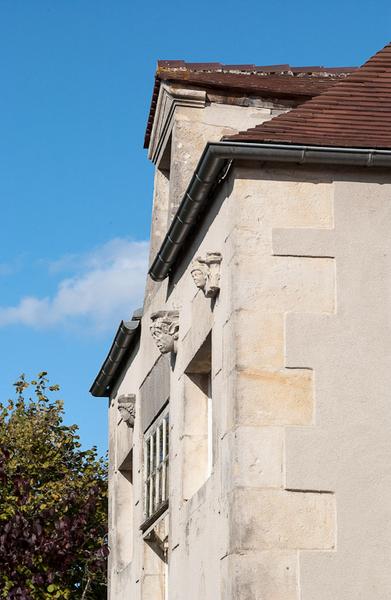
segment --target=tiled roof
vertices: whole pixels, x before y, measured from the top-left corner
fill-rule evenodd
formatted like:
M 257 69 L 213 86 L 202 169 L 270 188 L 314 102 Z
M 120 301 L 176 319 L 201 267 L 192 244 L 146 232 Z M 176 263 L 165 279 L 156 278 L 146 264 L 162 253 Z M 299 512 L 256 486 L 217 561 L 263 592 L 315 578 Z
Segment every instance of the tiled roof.
M 307 100 L 329 88 L 342 78 L 346 78 L 355 68 L 351 67 L 341 68 L 328 68 L 315 66 L 305 67 L 292 67 L 288 65 L 257 66 L 253 65 L 225 65 L 218 63 L 187 63 L 183 61 L 158 61 L 158 66 L 155 78 L 155 83 L 144 143 L 144 147 L 148 148 L 161 81 L 175 82 L 194 87 L 199 87 L 224 91 L 228 91 L 233 94 L 241 94 L 258 97 L 275 98 L 288 98 L 300 102 Z
M 294 144 L 307 144 L 323 146 L 329 146 L 377 148 L 391 148 L 391 44 L 389 44 L 370 59 L 358 70 L 326 91 L 287 113 L 278 116 L 267 122 L 241 133 L 225 138 L 234 141 L 259 142 L 274 142 Z

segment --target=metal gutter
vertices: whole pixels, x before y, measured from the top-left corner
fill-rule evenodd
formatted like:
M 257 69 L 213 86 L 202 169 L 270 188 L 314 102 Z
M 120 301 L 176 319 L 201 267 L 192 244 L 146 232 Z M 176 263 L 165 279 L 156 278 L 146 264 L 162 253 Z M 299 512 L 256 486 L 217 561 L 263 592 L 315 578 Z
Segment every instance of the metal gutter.
M 262 143 L 234 142 L 223 141 L 214 143 L 208 143 L 201 157 L 180 205 L 149 271 L 151 278 L 156 281 L 161 281 L 166 278 L 181 254 L 195 223 L 199 220 L 203 213 L 216 188 L 225 177 L 230 164 L 235 160 L 274 161 L 303 164 L 321 164 L 368 167 L 391 167 L 391 151 L 378 149 L 332 147 Z
M 134 312 L 130 321 L 121 321 L 109 352 L 103 364 L 90 389 L 90 393 L 94 396 L 99 397 L 105 397 L 109 396 L 118 376 L 124 360 L 128 357 L 131 349 L 139 338 L 141 330 L 141 325 L 142 309 L 139 309 Z

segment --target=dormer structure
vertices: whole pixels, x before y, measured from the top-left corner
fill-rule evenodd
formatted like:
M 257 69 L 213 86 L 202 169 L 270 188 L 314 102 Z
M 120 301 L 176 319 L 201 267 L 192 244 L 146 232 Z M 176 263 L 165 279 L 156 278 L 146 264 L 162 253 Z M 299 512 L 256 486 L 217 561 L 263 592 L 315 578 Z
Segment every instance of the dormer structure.
M 223 136 L 233 135 L 242 130 L 253 127 L 291 109 L 327 89 L 347 76 L 353 68 L 329 68 L 319 67 L 295 68 L 288 65 L 261 66 L 249 65 L 225 65 L 218 63 L 187 63 L 183 61 L 159 61 L 157 69 L 144 143 L 149 159 L 156 165 L 151 234 L 150 256 L 152 261 L 170 225 L 207 143 L 219 141 Z M 151 282 L 148 282 L 147 297 L 151 292 Z

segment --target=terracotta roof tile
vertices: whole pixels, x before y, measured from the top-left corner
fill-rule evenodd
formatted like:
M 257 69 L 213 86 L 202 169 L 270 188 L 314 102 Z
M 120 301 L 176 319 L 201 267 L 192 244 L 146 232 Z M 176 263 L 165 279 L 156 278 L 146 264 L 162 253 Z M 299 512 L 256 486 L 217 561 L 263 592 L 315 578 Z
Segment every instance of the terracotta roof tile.
M 155 113 L 160 86 L 162 81 L 178 83 L 189 86 L 193 86 L 258 97 L 273 98 L 287 98 L 292 99 L 298 103 L 307 100 L 329 88 L 342 78 L 346 78 L 355 68 L 351 67 L 337 68 L 327 68 L 318 66 L 306 67 L 292 67 L 288 64 L 280 65 L 257 66 L 249 64 L 243 65 L 226 65 L 219 63 L 188 63 L 178 60 L 158 61 L 158 66 L 155 78 L 155 82 L 145 137 L 144 147 L 148 148 Z
M 310 98 L 315 94 L 319 94 L 336 82 L 338 78 L 333 76 L 327 77 L 316 74 L 302 74 L 302 76 L 296 76 L 285 73 L 278 74 L 273 71 L 261 73 L 225 72 L 216 71 L 212 72 L 200 72 L 176 71 L 173 78 L 173 71 L 159 73 L 160 81 L 169 81 L 182 82 L 196 86 L 227 90 L 268 97 L 295 98 L 299 97 Z
M 225 138 L 233 141 L 262 142 L 273 142 L 295 144 L 308 144 L 324 146 L 391 148 L 391 44 L 388 44 L 359 69 L 326 91 L 286 113 L 278 116 L 267 122 L 241 133 Z

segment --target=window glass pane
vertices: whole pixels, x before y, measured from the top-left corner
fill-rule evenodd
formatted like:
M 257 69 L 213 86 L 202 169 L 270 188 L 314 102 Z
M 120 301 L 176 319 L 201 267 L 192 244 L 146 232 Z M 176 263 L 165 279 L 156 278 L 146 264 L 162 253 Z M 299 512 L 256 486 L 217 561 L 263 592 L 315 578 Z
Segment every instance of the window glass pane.
M 168 499 L 169 481 L 169 470 L 170 469 L 166 468 L 165 473 L 165 499 Z
M 145 469 L 146 473 L 146 477 L 148 477 L 150 473 L 150 439 L 147 439 L 145 446 L 145 453 L 146 467 Z
M 155 458 L 156 458 L 155 451 L 155 433 L 153 433 L 150 439 L 151 449 L 150 456 L 151 454 L 151 473 L 153 473 L 156 467 Z
M 166 499 L 166 480 L 165 482 L 166 474 L 166 464 L 164 463 L 162 467 L 162 501 L 163 503 Z
M 155 474 L 155 488 L 154 507 L 155 512 L 158 508 L 159 503 L 158 502 L 159 484 L 158 475 L 158 471 L 156 471 Z
M 149 502 L 150 486 L 150 482 L 151 481 L 147 480 L 145 486 L 144 508 L 144 513 L 145 511 L 146 516 L 149 516 Z
M 156 491 L 155 480 L 155 475 L 152 475 L 151 484 L 151 499 L 150 510 L 150 514 L 153 514 L 155 511 L 155 495 Z
M 166 423 L 165 432 L 165 456 L 168 456 L 169 452 L 169 423 L 168 414 L 165 419 Z
M 163 428 L 163 423 L 162 423 L 159 428 L 159 463 L 161 463 L 162 462 L 164 457 L 163 455 L 164 451 L 163 450 L 164 445 Z
M 159 504 L 159 471 L 156 471 L 155 478 L 156 485 L 155 492 L 155 510 L 158 508 Z
M 144 510 L 146 518 L 151 517 L 161 506 L 167 500 L 168 480 L 168 460 L 169 438 L 168 415 L 166 414 L 160 420 L 145 440 L 144 451 L 145 469 L 144 492 L 145 496 L 144 501 Z
M 155 479 L 153 474 L 151 477 L 150 488 L 151 488 L 150 497 L 150 514 L 153 514 L 155 510 Z
M 160 453 L 160 427 L 157 427 L 155 435 L 156 436 L 155 439 L 156 443 L 155 447 L 156 461 L 156 468 L 158 468 L 160 461 L 159 455 Z

